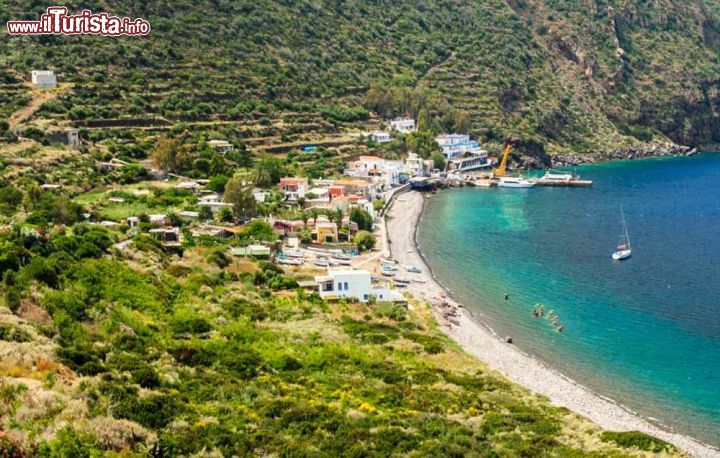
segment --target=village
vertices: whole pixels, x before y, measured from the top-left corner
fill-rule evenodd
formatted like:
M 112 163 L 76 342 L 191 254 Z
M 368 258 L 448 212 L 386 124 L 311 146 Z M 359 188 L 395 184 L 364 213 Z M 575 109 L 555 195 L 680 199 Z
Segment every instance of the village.
M 404 296 L 398 292 L 412 284 L 420 269 L 416 266 L 399 266 L 391 259 L 384 218 L 389 206 L 398 195 L 411 190 L 425 191 L 448 186 L 491 186 L 528 187 L 536 185 L 583 185 L 569 174 L 551 175 L 530 181 L 504 176 L 510 148 L 509 143 L 500 161 L 467 134 L 440 134 L 430 138 L 430 149 L 422 156 L 411 149 L 388 155 L 386 147 L 418 133 L 416 120 L 407 116 L 377 122 L 379 130 L 352 133 L 353 142 L 361 147 L 358 154 L 345 155 L 340 170 L 326 170 L 327 177 L 281 176 L 259 181 L 246 169 L 234 167 L 235 191 L 228 191 L 227 178 L 219 183 L 211 177 L 198 179 L 196 173 L 181 172 L 174 165 L 182 160 L 178 157 L 159 159 L 152 151 L 145 160 L 135 161 L 111 155 L 94 163 L 97 170 L 122 177 L 128 169 L 144 178 L 125 184 L 114 182 L 107 189 L 77 196 L 73 200 L 84 207 L 83 219 L 120 233 L 114 247 L 121 250 L 128 249 L 138 234 L 148 234 L 167 251 L 182 254 L 185 247 L 200 243 L 222 247 L 221 257 L 265 259 L 290 270 L 302 286 L 318 292 L 323 298 L 354 298 L 362 301 L 377 300 L 404 302 Z M 210 161 L 236 164 L 237 143 L 225 138 L 207 138 L 197 146 Z M 76 150 L 84 147 L 79 128 L 67 127 L 48 131 L 42 141 Z M 42 97 L 57 95 L 58 82 L 53 70 L 34 70 L 29 80 Z M 289 154 L 312 160 L 333 150 L 307 143 L 295 147 Z M 43 192 L 63 191 L 63 182 L 47 182 L 40 185 Z M 23 129 L 13 128 L 18 140 L 22 140 Z

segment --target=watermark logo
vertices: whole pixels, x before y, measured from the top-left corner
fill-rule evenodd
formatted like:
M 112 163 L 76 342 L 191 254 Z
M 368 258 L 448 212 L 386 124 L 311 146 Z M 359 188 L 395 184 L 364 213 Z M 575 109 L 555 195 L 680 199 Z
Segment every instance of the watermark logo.
M 149 35 L 151 28 L 149 22 L 141 18 L 132 19 L 125 17 L 112 16 L 107 13 L 94 13 L 89 10 L 85 10 L 75 15 L 68 15 L 68 8 L 55 6 L 48 8 L 38 21 L 7 21 L 7 30 L 10 35 L 93 35 L 110 36 Z

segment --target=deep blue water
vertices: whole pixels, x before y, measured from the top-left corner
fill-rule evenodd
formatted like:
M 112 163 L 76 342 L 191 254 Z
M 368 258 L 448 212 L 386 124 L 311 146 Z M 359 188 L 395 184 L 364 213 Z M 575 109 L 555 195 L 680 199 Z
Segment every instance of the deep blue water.
M 436 276 L 461 303 L 476 311 L 501 335 L 511 335 L 516 345 L 591 388 L 643 414 L 711 444 L 720 447 L 720 155 L 703 155 L 694 157 L 621 162 L 578 168 L 583 178 L 595 180 L 592 189 L 566 188 L 501 189 L 467 188 L 444 191 L 430 198 L 418 232 L 420 246 Z M 609 258 L 621 232 L 619 206 L 623 205 L 633 247 L 632 259 L 615 263 Z M 566 330 L 560 334 L 547 319 L 533 317 L 531 311 L 539 302 L 556 311 Z M 506 291 L 511 299 L 502 300 Z

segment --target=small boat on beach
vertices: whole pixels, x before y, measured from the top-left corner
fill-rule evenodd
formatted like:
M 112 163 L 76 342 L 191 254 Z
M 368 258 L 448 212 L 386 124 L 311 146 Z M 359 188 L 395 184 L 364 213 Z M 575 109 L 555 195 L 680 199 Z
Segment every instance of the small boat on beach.
M 408 284 L 412 281 L 408 278 L 404 277 L 397 276 L 399 277 L 395 277 L 394 280 L 395 282 L 404 284 Z
M 420 268 L 413 266 L 405 266 L 405 270 L 410 273 L 418 273 L 416 274 L 422 273 L 422 270 Z
M 303 258 L 305 257 L 303 253 L 298 249 L 286 249 L 288 250 L 283 250 L 283 255 L 287 257 L 294 258 Z
M 276 260 L 278 264 L 299 266 L 303 265 L 303 261 L 300 259 L 295 259 L 282 257 L 278 257 Z
M 531 188 L 535 186 L 535 183 L 526 179 L 522 177 L 501 177 L 497 185 L 498 187 L 513 188 Z
M 621 240 L 616 249 L 612 254 L 612 259 L 618 261 L 627 259 L 631 257 L 632 252 L 629 235 L 623 209 L 621 208 L 621 215 L 624 232 L 621 236 Z

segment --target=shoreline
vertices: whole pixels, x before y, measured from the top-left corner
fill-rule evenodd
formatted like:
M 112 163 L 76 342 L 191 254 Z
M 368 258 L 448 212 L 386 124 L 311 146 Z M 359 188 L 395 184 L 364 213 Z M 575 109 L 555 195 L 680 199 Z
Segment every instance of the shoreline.
M 565 407 L 577 414 L 587 418 L 604 429 L 619 431 L 637 430 L 665 440 L 688 454 L 698 457 L 720 457 L 720 450 L 687 436 L 672 431 L 667 427 L 655 425 L 645 418 L 614 401 L 591 390 L 545 364 L 540 360 L 508 343 L 483 321 L 481 317 L 454 301 L 449 293 L 433 275 L 426 260 L 418 248 L 416 237 L 425 205 L 425 194 L 411 191 L 397 196 L 387 210 L 383 223 L 388 253 L 402 265 L 413 265 L 422 268 L 422 274 L 415 274 L 415 278 L 422 278 L 425 283 L 415 283 L 408 290 L 416 299 L 429 303 L 442 331 L 462 347 L 464 351 L 481 360 L 491 369 L 501 373 L 512 381 L 537 394 L 547 397 L 552 405 Z

